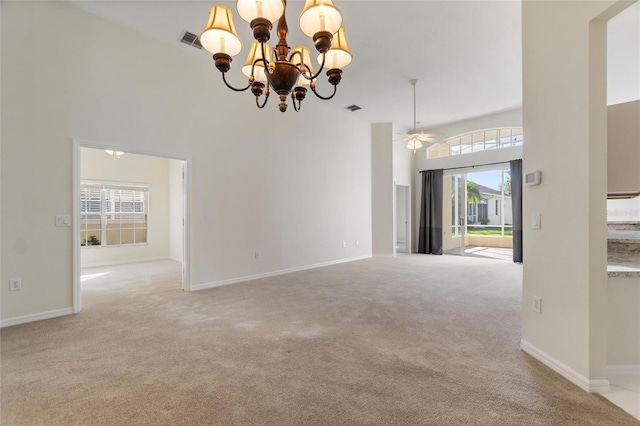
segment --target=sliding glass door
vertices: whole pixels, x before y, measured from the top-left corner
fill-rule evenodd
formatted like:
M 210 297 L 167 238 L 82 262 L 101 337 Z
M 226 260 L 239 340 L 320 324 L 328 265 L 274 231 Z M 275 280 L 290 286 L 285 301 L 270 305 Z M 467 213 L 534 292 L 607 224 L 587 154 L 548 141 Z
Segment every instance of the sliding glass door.
M 466 174 L 455 174 L 450 176 L 451 180 L 450 184 L 451 186 L 451 213 L 449 216 L 451 219 L 451 234 L 445 248 L 447 253 L 451 254 L 464 256 L 466 243 L 467 217 L 467 206 L 465 201 L 466 197 Z
M 511 198 L 509 168 L 501 168 L 477 171 L 472 168 L 461 171 L 452 171 L 444 176 L 443 192 L 444 196 L 443 227 L 443 249 L 444 253 L 464 256 L 478 254 L 499 258 L 508 257 L 512 246 L 512 221 Z M 450 203 L 446 200 L 450 195 Z

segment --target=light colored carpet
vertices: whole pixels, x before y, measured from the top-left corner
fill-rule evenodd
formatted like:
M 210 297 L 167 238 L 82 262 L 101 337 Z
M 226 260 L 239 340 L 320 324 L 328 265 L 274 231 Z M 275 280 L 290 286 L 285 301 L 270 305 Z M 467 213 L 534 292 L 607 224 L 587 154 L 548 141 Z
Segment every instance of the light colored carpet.
M 179 265 L 171 261 L 84 270 L 83 274 L 97 274 L 83 284 L 84 309 L 81 314 L 3 329 L 1 333 L 2 425 L 466 425 L 639 425 L 638 421 L 599 395 L 587 394 L 520 351 L 521 265 L 503 261 L 442 256 L 407 255 L 394 258 L 375 258 L 192 293 L 181 292 Z

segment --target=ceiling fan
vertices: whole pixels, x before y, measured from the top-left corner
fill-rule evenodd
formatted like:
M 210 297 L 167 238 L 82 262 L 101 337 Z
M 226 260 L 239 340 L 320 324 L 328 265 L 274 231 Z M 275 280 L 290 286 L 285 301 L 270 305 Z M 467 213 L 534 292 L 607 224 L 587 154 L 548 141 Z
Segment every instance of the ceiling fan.
M 416 129 L 416 89 L 417 79 L 408 80 L 413 87 L 413 129 L 408 131 L 404 135 L 403 140 L 407 142 L 406 148 L 413 150 L 415 155 L 417 149 L 421 149 L 424 143 L 431 145 L 437 143 L 442 135 L 437 133 L 425 133 Z

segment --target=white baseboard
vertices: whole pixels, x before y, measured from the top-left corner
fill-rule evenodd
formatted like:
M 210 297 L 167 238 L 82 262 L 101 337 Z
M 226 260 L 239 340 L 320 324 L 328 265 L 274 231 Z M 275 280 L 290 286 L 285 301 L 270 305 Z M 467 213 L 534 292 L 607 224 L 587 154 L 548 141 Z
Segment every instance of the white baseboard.
M 586 392 L 595 393 L 611 393 L 609 380 L 590 380 L 563 363 L 552 357 L 548 354 L 523 340 L 521 340 L 520 346 L 522 350 L 530 355 L 560 375 Z
M 636 376 L 640 377 L 640 365 L 607 365 L 607 371 L 608 375 L 625 376 L 631 376 L 635 377 Z
M 64 308 L 62 309 L 54 310 L 50 311 L 11 318 L 0 320 L 0 328 L 33 322 L 68 315 L 73 314 L 73 308 Z
M 281 275 L 328 266 L 344 263 L 371 258 L 371 255 L 365 255 L 354 257 L 304 266 L 280 270 L 264 273 L 218 281 L 194 285 L 191 285 L 191 291 L 196 291 L 234 284 L 258 279 Z
M 164 256 L 162 257 L 156 257 L 135 259 L 117 260 L 113 261 L 99 262 L 87 262 L 81 264 L 81 268 L 89 268 L 111 266 L 129 264 L 136 263 L 151 262 L 165 260 L 172 260 L 171 258 Z M 182 259 L 179 260 L 182 261 Z

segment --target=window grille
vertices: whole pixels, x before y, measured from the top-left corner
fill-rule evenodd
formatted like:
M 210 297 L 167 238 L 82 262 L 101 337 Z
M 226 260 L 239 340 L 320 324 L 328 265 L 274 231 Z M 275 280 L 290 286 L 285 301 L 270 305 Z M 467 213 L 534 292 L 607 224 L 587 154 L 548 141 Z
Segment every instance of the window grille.
M 80 189 L 80 245 L 85 246 L 102 246 L 125 245 L 147 243 L 149 185 L 119 184 L 111 184 L 91 182 L 81 182 Z
M 491 129 L 475 131 L 456 136 L 448 139 L 427 149 L 427 155 L 429 159 L 480 152 L 485 151 L 505 148 L 519 146 L 523 145 L 523 133 L 522 128 L 497 128 Z

